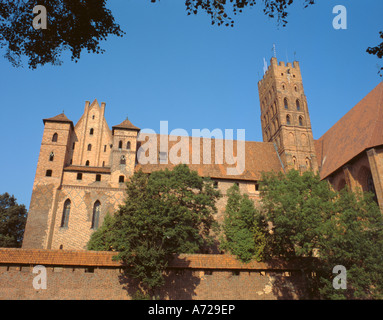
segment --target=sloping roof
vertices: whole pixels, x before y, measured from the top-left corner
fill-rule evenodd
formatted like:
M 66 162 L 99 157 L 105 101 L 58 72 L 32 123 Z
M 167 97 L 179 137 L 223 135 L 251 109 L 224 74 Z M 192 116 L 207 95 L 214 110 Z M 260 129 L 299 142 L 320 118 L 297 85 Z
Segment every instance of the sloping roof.
M 44 125 L 47 121 L 50 122 L 70 123 L 73 129 L 73 122 L 67 118 L 65 114 L 63 113 L 62 113 L 58 115 L 50 118 L 43 119 L 43 121 Z
M 319 139 L 315 141 L 315 145 L 319 166 L 322 166 L 320 173 L 321 178 L 324 179 L 352 159 L 365 150 L 383 144 L 383 82 L 381 82 L 364 98 L 345 115 Z
M 138 142 L 138 164 L 135 169 L 136 171 L 141 170 L 146 173 L 149 173 L 167 168 L 171 169 L 176 165 L 171 163 L 163 164 L 156 158 L 156 163 L 141 164 L 139 147 L 145 150 L 157 143 L 157 147 L 151 150 L 156 150 L 160 152 L 161 137 L 168 141 L 167 155 L 168 161 L 171 154 L 180 150 L 177 156 L 181 156 L 182 152 L 187 153 L 182 162 L 187 164 L 191 170 L 197 171 L 200 176 L 223 179 L 246 180 L 255 181 L 261 179 L 262 172 L 266 172 L 273 171 L 278 172 L 282 170 L 282 166 L 279 160 L 277 153 L 273 144 L 268 142 L 241 141 L 244 143 L 243 151 L 240 144 L 238 149 L 239 155 L 237 152 L 238 140 L 232 140 L 232 149 L 224 140 L 203 138 L 199 137 L 183 137 L 177 140 L 176 136 L 156 135 L 145 134 L 150 137 L 150 140 L 143 142 Z M 228 153 L 234 155 L 234 157 L 243 157 L 244 163 L 240 160 L 232 162 L 225 154 L 225 148 L 228 148 Z M 211 148 L 210 165 L 206 159 L 210 153 L 205 153 L 206 158 L 204 159 L 204 142 L 208 148 L 211 142 Z M 193 142 L 195 147 L 199 144 L 199 163 L 193 159 L 198 153 L 198 149 L 193 149 Z M 235 167 L 238 167 L 237 175 L 231 171 L 229 175 L 229 170 L 235 170 Z M 222 161 L 217 161 L 215 157 L 217 154 Z M 242 162 L 244 167 L 240 168 Z M 223 149 L 219 148 L 222 144 Z
M 118 129 L 133 130 L 140 131 L 140 128 L 139 128 L 135 126 L 127 119 L 118 125 L 112 127 L 113 131 L 115 130 L 113 129 Z
M 117 252 L 78 250 L 80 251 L 64 250 L 30 249 L 0 248 L 0 264 L 28 265 L 61 266 L 81 266 L 104 267 L 122 267 L 121 262 L 112 260 L 113 256 L 117 255 Z M 178 256 L 169 264 L 169 268 L 211 269 L 222 270 L 238 269 L 247 270 L 266 270 L 271 269 L 276 270 L 295 269 L 299 270 L 305 266 L 311 259 L 299 259 L 288 261 L 273 260 L 268 262 L 262 262 L 252 261 L 248 263 L 241 263 L 236 257 L 231 255 L 207 254 L 183 254 Z

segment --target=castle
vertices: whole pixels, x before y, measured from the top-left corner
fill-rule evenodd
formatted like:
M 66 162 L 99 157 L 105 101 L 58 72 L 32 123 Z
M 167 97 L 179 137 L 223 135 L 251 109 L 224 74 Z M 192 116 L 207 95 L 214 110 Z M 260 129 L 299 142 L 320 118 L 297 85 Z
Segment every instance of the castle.
M 236 174 L 229 174 L 227 169 L 232 167 L 232 162 L 216 162 L 214 156 L 218 143 L 218 139 L 194 138 L 181 138 L 182 145 L 191 157 L 195 154 L 196 140 L 199 147 L 208 141 L 212 148 L 208 156 L 212 160 L 207 163 L 188 162 L 191 169 L 197 171 L 199 175 L 211 177 L 224 196 L 217 203 L 218 210 L 217 221 L 222 219 L 226 201 L 226 191 L 234 183 L 239 185 L 241 192 L 246 193 L 255 201 L 259 201 L 258 183 L 263 171 L 312 170 L 331 183 L 337 191 L 348 185 L 353 190 L 360 188 L 365 191 L 372 191 L 376 196 L 376 201 L 383 207 L 383 83 L 375 88 L 318 140 L 313 139 L 307 100 L 304 91 L 300 67 L 297 61 L 290 63 L 278 62 L 276 58 L 271 58 L 271 62 L 258 86 L 261 110 L 261 119 L 263 142 L 245 141 L 240 155 L 237 150 L 236 157 L 244 157 L 244 169 Z M 125 182 L 138 170 L 148 173 L 165 168 L 170 168 L 175 165 L 167 160 L 170 148 L 180 142 L 167 136 L 157 136 L 153 144 L 166 140 L 166 150 L 158 146 L 158 161 L 142 164 L 137 161 L 139 151 L 144 142 L 140 137 L 140 129 L 132 124 L 128 119 L 110 129 L 105 119 L 105 103 L 99 104 L 96 100 L 91 103 L 86 101 L 84 113 L 76 125 L 63 114 L 43 120 L 44 130 L 23 243 L 23 249 L 54 249 L 77 250 L 85 249 L 90 236 L 101 224 L 106 214 L 115 212 L 125 199 Z M 233 141 L 234 149 L 241 142 Z

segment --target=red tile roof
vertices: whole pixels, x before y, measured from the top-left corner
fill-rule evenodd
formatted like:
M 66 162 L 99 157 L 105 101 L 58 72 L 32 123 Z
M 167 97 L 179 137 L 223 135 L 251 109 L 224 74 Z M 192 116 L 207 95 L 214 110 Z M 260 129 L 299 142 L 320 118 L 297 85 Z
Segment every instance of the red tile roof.
M 115 130 L 113 129 L 120 129 L 131 130 L 140 131 L 140 128 L 139 128 L 135 126 L 127 119 L 118 125 L 112 127 L 113 131 Z
M 65 114 L 63 113 L 60 114 L 54 117 L 43 119 L 43 121 L 44 125 L 47 121 L 50 122 L 68 123 L 70 123 L 73 129 L 73 122 L 67 118 Z
M 83 266 L 104 267 L 122 267 L 121 262 L 111 260 L 118 253 L 114 252 L 88 251 L 84 250 L 80 251 L 54 250 L 32 249 L 0 248 L 0 264 L 11 265 L 34 265 L 57 266 L 75 266 L 79 267 Z M 270 269 L 277 270 L 295 269 L 300 270 L 309 260 L 295 260 L 287 262 L 276 260 L 265 262 L 260 262 L 252 261 L 249 263 L 243 263 L 236 259 L 235 256 L 229 255 L 207 254 L 183 254 L 178 256 L 170 263 L 169 268 L 211 269 L 220 270 L 240 269 L 245 270 L 266 270 Z
M 261 179 L 262 172 L 274 171 L 278 172 L 282 170 L 282 167 L 278 157 L 277 153 L 273 144 L 268 142 L 261 142 L 245 141 L 244 144 L 244 171 L 237 174 L 228 174 L 228 169 L 236 167 L 236 163 L 232 164 L 225 159 L 225 140 L 188 137 L 183 137 L 185 140 L 180 141 L 171 136 L 157 135 L 147 135 L 157 139 L 138 143 L 138 148 L 146 144 L 145 148 L 157 143 L 157 153 L 160 152 L 160 145 L 161 137 L 167 139 L 168 143 L 168 159 L 172 148 L 177 144 L 180 149 L 189 151 L 186 160 L 188 165 L 191 170 L 197 171 L 199 175 L 213 178 L 256 181 Z M 175 165 L 170 163 L 168 164 L 160 164 L 157 156 L 157 164 L 138 164 L 135 169 L 136 171 L 141 170 L 146 173 L 149 173 L 167 168 L 172 169 Z M 203 158 L 204 150 L 203 146 L 204 142 L 211 143 L 211 164 L 206 164 Z M 193 139 L 196 139 L 200 152 L 199 163 L 193 163 L 193 156 L 197 151 L 193 149 Z M 222 164 L 215 160 L 216 149 L 219 155 L 217 147 L 221 142 L 224 147 L 221 159 L 223 159 Z M 238 141 L 234 140 L 232 148 L 228 152 L 237 156 L 237 147 Z
M 367 149 L 383 144 L 383 82 L 381 82 L 363 99 L 355 106 L 332 127 L 319 139 L 315 141 L 315 145 L 319 166 L 321 166 L 320 175 L 323 180 L 359 154 Z

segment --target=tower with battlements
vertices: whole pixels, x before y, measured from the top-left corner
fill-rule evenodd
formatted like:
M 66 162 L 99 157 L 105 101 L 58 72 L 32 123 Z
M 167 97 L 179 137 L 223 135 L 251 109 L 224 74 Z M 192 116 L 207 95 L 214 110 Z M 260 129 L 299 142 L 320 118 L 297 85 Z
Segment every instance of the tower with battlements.
M 291 169 L 295 169 L 301 172 L 308 170 L 318 171 L 318 166 L 310 120 L 307 101 L 304 91 L 302 77 L 300 67 L 298 62 L 289 63 L 279 62 L 273 57 L 270 65 L 264 75 L 263 79 L 258 82 L 258 87 L 261 111 L 261 123 L 264 142 L 272 142 L 277 150 L 285 171 Z

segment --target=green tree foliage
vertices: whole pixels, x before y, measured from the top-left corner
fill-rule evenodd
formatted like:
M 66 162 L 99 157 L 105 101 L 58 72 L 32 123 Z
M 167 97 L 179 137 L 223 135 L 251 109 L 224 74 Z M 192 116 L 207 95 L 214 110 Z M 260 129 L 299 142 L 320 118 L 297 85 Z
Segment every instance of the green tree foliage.
M 228 251 L 232 254 L 237 256 L 237 258 L 243 262 L 248 262 L 254 259 L 258 261 L 262 260 L 264 257 L 264 252 L 266 245 L 266 236 L 267 234 L 264 222 L 256 209 L 253 201 L 246 194 L 241 195 L 239 188 L 235 183 L 228 191 L 227 194 L 228 198 L 222 227 L 223 235 L 221 242 L 221 248 Z
M 270 251 L 273 257 L 281 257 L 287 259 L 299 257 L 316 257 L 316 264 L 312 266 L 317 272 L 318 277 L 313 284 L 320 297 L 324 299 L 381 299 L 383 295 L 383 216 L 371 193 L 352 192 L 346 188 L 339 192 L 334 192 L 326 181 L 320 181 L 319 177 L 311 172 L 306 172 L 301 175 L 293 169 L 286 174 L 265 173 L 261 185 L 261 191 L 263 206 L 267 218 L 272 224 L 272 230 Z M 333 268 L 338 265 L 346 267 L 347 274 L 347 289 L 335 289 L 333 285 L 334 277 L 338 274 L 333 274 Z
M 119 252 L 116 258 L 122 261 L 127 267 L 127 275 L 139 280 L 144 292 L 153 295 L 156 289 L 164 285 L 164 272 L 175 254 L 200 252 L 214 242 L 210 231 L 215 230 L 216 224 L 213 215 L 217 210 L 215 206 L 216 201 L 220 195 L 219 191 L 215 190 L 211 180 L 204 179 L 185 165 L 178 165 L 171 171 L 167 170 L 152 172 L 150 176 L 140 171 L 135 173 L 127 184 L 127 195 L 125 204 L 121 206 L 112 219 L 108 218 L 104 225 L 93 234 L 88 245 L 90 250 L 114 250 Z
M 0 0 L 0 48 L 5 47 L 5 57 L 15 66 L 22 66 L 22 56 L 28 59 L 28 66 L 33 69 L 48 63 L 58 65 L 62 63 L 60 56 L 65 51 L 70 51 L 72 60 L 77 62 L 83 50 L 94 53 L 104 53 L 99 42 L 107 39 L 109 35 L 123 36 L 123 32 L 115 21 L 111 11 L 106 8 L 107 0 Z M 202 11 L 210 16 L 212 24 L 234 27 L 234 16 L 251 7 L 256 6 L 257 0 L 185 0 L 186 11 L 188 15 L 196 14 Z M 260 6 L 265 15 L 276 20 L 279 25 L 286 26 L 288 22 L 288 8 L 295 3 L 299 3 L 305 8 L 316 3 L 315 0 L 262 0 Z M 37 5 L 42 5 L 47 8 L 48 16 L 48 28 L 44 30 L 35 30 L 32 25 L 33 17 L 33 8 Z M 379 46 L 367 48 L 368 52 L 381 58 L 383 41 Z M 161 0 L 151 0 L 153 4 Z
M 320 291 L 322 296 L 329 299 L 383 299 L 383 216 L 378 206 L 373 199 L 373 195 L 368 193 L 354 193 L 344 188 L 339 195 L 336 202 L 336 213 L 329 220 L 324 222 L 325 226 L 325 232 L 320 243 L 320 258 L 321 262 L 320 275 Z M 335 290 L 332 284 L 332 268 L 337 265 L 341 265 L 345 267 L 347 272 L 347 289 L 343 290 L 339 289 Z
M 14 196 L 10 196 L 8 193 L 0 194 L 0 247 L 21 247 L 26 221 L 27 211 L 24 205 L 19 205 L 16 200 Z
M 268 220 L 272 223 L 272 247 L 273 255 L 289 259 L 293 257 L 312 257 L 323 234 L 323 221 L 325 221 L 334 213 L 334 206 L 333 201 L 337 194 L 330 189 L 327 182 L 321 181 L 318 175 L 314 175 L 310 170 L 300 175 L 296 170 L 290 170 L 286 175 L 279 173 L 264 173 L 261 184 L 261 194 L 263 206 Z
M 368 53 L 374 55 L 375 55 L 380 59 L 382 59 L 383 57 L 383 42 L 381 42 L 381 43 L 374 47 L 369 47 L 367 50 Z M 381 67 L 380 70 L 380 75 L 382 78 L 383 74 L 383 67 Z M 380 31 L 380 38 L 383 39 L 383 31 Z
M 65 51 L 70 51 L 72 60 L 77 61 L 83 49 L 93 53 L 104 53 L 99 43 L 110 35 L 123 36 L 119 25 L 115 23 L 112 13 L 106 7 L 107 0 L 0 0 L 0 47 L 5 47 L 5 57 L 15 66 L 22 66 L 22 57 L 26 57 L 28 66 L 33 69 L 40 65 L 51 64 L 58 65 L 62 63 L 60 56 Z M 47 29 L 34 30 L 32 23 L 34 18 L 33 9 L 37 5 L 42 5 L 46 8 L 48 24 Z

